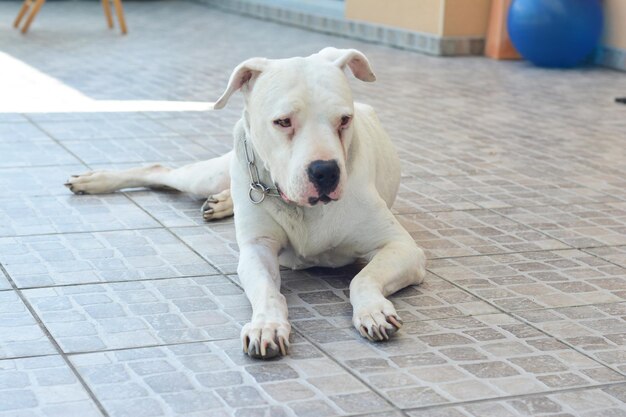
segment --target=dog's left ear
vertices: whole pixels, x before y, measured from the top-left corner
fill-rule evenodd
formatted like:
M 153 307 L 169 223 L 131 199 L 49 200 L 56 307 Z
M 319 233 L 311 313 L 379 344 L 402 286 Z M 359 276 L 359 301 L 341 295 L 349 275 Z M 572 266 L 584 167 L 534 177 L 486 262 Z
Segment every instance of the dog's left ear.
M 246 86 L 251 86 L 253 82 L 267 66 L 268 62 L 267 58 L 252 58 L 243 62 L 236 67 L 230 77 L 227 88 L 222 95 L 213 105 L 213 109 L 220 109 L 224 107 L 234 92 L 241 89 Z
M 363 81 L 372 82 L 376 80 L 376 77 L 372 70 L 369 62 L 365 55 L 356 49 L 339 49 L 332 47 L 328 47 L 321 50 L 318 55 L 326 60 L 331 61 L 336 65 L 342 69 L 348 66 L 355 77 Z

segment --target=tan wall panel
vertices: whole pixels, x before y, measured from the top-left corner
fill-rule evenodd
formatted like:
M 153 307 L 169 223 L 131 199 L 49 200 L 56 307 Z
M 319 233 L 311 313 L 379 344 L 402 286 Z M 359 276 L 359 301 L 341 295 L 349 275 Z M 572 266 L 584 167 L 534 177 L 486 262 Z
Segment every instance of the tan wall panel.
M 604 0 L 605 22 L 604 34 L 602 43 L 603 45 L 615 48 L 626 49 L 626 0 Z
M 346 0 L 346 18 L 353 20 L 358 20 L 371 22 L 415 31 L 441 35 L 441 20 L 444 0 Z
M 491 0 L 445 0 L 444 11 L 443 36 L 485 36 L 487 28 L 490 12 Z

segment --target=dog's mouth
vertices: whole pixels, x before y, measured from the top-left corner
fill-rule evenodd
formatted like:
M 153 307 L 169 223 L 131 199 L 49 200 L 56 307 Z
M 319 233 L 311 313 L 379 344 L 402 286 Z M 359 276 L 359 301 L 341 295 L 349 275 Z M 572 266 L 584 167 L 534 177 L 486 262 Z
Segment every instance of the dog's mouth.
M 323 204 L 327 204 L 331 202 L 332 201 L 336 201 L 336 199 L 332 199 L 332 198 L 325 194 L 318 197 L 310 197 L 308 201 L 311 206 L 315 206 L 318 202 L 322 202 Z
M 280 196 L 285 203 L 290 204 L 293 202 L 282 192 L 282 190 L 278 187 L 277 186 Z

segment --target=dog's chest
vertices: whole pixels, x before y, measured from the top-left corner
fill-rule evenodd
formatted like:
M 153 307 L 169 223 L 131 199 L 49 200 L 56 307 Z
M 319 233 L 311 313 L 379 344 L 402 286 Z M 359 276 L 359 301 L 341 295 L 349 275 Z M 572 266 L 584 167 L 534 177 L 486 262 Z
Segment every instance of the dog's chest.
M 314 265 L 334 267 L 341 266 L 351 263 L 363 254 L 363 249 L 353 235 L 359 221 L 358 216 L 346 216 L 346 206 L 340 202 L 330 203 L 335 206 L 325 206 L 312 209 L 305 209 L 283 205 L 274 214 L 275 219 L 283 229 L 289 239 L 289 245 L 282 252 L 280 258 L 281 265 L 297 269 L 309 267 Z

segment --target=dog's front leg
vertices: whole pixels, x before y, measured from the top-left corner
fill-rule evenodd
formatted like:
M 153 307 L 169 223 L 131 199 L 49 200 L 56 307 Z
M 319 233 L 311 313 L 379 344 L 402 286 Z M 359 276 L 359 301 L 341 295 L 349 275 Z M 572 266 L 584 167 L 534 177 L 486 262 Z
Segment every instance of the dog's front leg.
M 402 323 L 393 305 L 386 297 L 407 286 L 421 283 L 425 276 L 425 254 L 415 243 L 407 232 L 399 229 L 397 239 L 384 244 L 381 248 L 374 252 L 368 265 L 350 282 L 350 300 L 353 307 L 353 324 L 362 336 L 375 341 L 388 339 L 390 335 L 400 328 Z
M 243 327 L 241 335 L 244 351 L 251 357 L 267 359 L 281 354 L 286 356 L 289 346 L 289 336 L 291 328 L 287 318 L 288 313 L 287 304 L 285 298 L 280 292 L 280 276 L 278 258 L 280 244 L 274 240 L 267 238 L 260 238 L 240 245 L 240 260 L 238 266 L 239 277 L 253 310 L 251 322 Z

